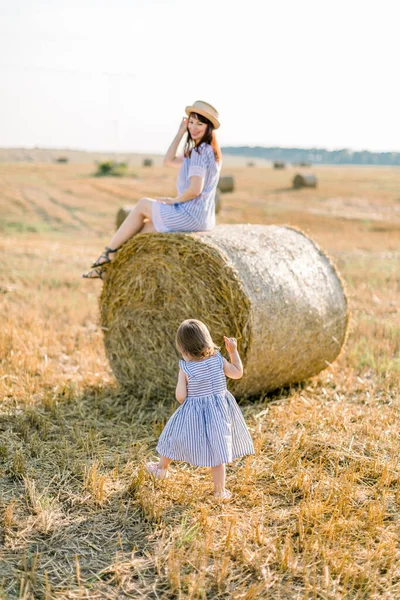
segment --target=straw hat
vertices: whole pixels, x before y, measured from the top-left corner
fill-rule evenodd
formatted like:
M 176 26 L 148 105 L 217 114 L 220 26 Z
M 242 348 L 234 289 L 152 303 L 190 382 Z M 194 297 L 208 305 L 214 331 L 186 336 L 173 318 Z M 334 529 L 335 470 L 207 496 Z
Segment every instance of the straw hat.
M 189 117 L 191 112 L 199 114 L 205 117 L 210 120 L 214 127 L 216 129 L 220 127 L 219 119 L 219 115 L 216 109 L 210 104 L 202 101 L 197 100 L 193 105 L 185 107 L 185 112 Z

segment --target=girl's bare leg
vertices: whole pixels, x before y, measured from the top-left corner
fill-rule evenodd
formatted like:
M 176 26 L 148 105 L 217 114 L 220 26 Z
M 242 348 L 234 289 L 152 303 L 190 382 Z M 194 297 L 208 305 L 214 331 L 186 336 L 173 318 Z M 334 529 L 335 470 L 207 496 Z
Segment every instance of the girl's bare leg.
M 214 492 L 223 492 L 225 489 L 225 483 L 226 475 L 225 464 L 221 464 L 215 467 L 211 467 L 211 469 L 214 485 Z
M 166 457 L 161 456 L 159 460 L 159 468 L 162 469 L 167 469 L 172 460 Z

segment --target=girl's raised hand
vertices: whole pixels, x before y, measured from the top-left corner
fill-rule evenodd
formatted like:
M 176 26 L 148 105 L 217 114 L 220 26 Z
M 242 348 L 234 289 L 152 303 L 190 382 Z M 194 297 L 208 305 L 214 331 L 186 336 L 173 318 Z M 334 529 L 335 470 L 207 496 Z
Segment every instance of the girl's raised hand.
M 237 351 L 237 342 L 236 338 L 224 336 L 225 345 L 228 352 L 229 353 L 234 352 L 236 349 Z

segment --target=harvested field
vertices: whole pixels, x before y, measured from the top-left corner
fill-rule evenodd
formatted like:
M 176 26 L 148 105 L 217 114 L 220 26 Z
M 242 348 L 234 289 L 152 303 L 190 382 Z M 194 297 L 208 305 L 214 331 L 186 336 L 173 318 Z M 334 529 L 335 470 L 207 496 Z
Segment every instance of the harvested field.
M 150 169 L 134 165 L 135 178 L 93 179 L 94 162 L 76 164 L 63 150 L 55 156 L 68 156 L 68 164 L 25 162 L 0 164 L 0 243 L 3 259 L 0 274 L 1 325 L 0 330 L 0 491 L 2 542 L 0 549 L 0 597 L 7 598 L 103 599 L 146 598 L 223 598 L 396 599 L 400 597 L 398 569 L 400 515 L 398 437 L 400 378 L 400 170 L 395 168 L 313 167 L 319 183 L 316 189 L 291 190 L 294 169 L 276 170 L 263 166 L 225 165 L 235 179 L 235 192 L 225 196 L 218 223 L 252 223 L 288 225 L 302 229 L 334 259 L 346 283 L 351 317 L 347 346 L 331 367 L 303 383 L 241 404 L 257 453 L 227 466 L 227 486 L 236 494 L 233 501 L 221 507 L 212 502 L 209 470 L 175 462 L 169 480 L 154 483 L 144 471 L 143 463 L 153 456 L 159 434 L 178 403 L 141 406 L 140 397 L 122 395 L 107 363 L 99 321 L 98 300 L 102 283 L 79 279 L 114 231 L 117 208 L 145 196 L 173 194 L 176 172 L 156 165 Z

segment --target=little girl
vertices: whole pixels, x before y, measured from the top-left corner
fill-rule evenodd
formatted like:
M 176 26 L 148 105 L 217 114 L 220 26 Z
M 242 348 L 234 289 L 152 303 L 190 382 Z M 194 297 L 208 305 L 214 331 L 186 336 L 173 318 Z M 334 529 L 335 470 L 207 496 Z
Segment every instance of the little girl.
M 254 446 L 241 411 L 235 399 L 226 387 L 226 376 L 235 379 L 240 379 L 243 374 L 242 362 L 238 353 L 236 339 L 224 337 L 226 348 L 230 357 L 230 363 L 218 351 L 205 324 L 195 319 L 187 319 L 180 324 L 176 337 L 176 347 L 184 359 L 179 361 L 180 368 L 176 390 L 176 398 L 182 404 L 167 422 L 159 439 L 156 450 L 161 455 L 159 462 L 147 463 L 145 468 L 159 480 L 168 476 L 168 466 L 172 460 L 188 462 L 194 466 L 211 467 L 215 497 L 227 499 L 232 498 L 232 493 L 225 488 L 225 464 L 240 456 L 254 454 Z

